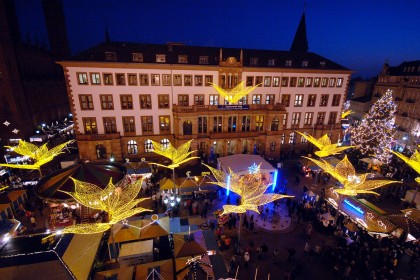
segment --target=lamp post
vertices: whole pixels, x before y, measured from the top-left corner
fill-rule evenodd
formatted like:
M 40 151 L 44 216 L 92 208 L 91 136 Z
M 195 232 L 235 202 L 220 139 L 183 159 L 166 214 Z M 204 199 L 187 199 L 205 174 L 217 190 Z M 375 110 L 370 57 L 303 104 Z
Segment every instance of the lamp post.
M 167 211 L 171 210 L 173 208 L 180 203 L 181 199 L 178 195 L 175 195 L 172 191 L 169 195 L 169 198 L 167 195 L 163 200 L 167 208 Z M 169 215 L 172 216 L 172 214 Z

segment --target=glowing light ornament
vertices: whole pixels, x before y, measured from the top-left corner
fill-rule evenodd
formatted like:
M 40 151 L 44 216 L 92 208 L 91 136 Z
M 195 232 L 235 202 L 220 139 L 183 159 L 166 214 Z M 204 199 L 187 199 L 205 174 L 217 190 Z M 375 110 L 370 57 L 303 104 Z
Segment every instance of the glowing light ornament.
M 60 232 L 56 232 L 43 239 L 47 239 L 52 236 L 59 234 L 73 233 L 76 234 L 90 234 L 103 232 L 111 228 L 111 226 L 132 216 L 139 213 L 152 211 L 152 210 L 139 207 L 137 205 L 148 198 L 136 198 L 140 190 L 143 180 L 141 179 L 125 186 L 114 186 L 111 177 L 107 186 L 103 189 L 93 184 L 77 180 L 73 178 L 72 179 L 75 185 L 75 192 L 69 192 L 61 191 L 71 196 L 80 204 L 90 208 L 105 211 L 108 215 L 108 222 L 104 223 L 94 223 L 78 224 L 64 228 Z
M 57 155 L 61 154 L 63 149 L 68 145 L 74 142 L 74 139 L 61 144 L 54 147 L 49 150 L 46 143 L 39 147 L 31 143 L 26 142 L 22 140 L 19 140 L 19 145 L 14 147 L 10 146 L 5 146 L 6 148 L 10 148 L 15 152 L 21 155 L 26 156 L 34 160 L 36 162 L 33 164 L 0 164 L 2 166 L 13 168 L 28 169 L 33 169 L 33 170 L 37 169 L 40 173 L 42 178 L 41 166 L 53 160 Z
M 228 174 L 222 171 L 209 166 L 205 165 L 213 174 L 217 181 L 213 183 L 223 188 L 228 189 L 228 185 L 230 181 L 230 190 L 240 196 L 241 200 L 239 205 L 224 205 L 222 215 L 232 213 L 244 213 L 249 210 L 259 213 L 258 206 L 264 205 L 279 199 L 294 196 L 283 195 L 271 193 L 265 193 L 269 185 L 265 184 L 262 178 L 262 173 L 255 173 L 247 174 L 242 176 L 234 173 L 230 169 Z M 226 179 L 230 176 L 230 180 Z
M 253 174 L 260 173 L 260 167 L 261 163 L 260 165 L 256 165 L 254 162 L 249 168 L 248 166 L 248 170 L 250 174 Z
M 153 152 L 154 152 L 171 160 L 173 162 L 168 166 L 156 163 L 150 163 L 156 165 L 174 170 L 174 168 L 178 167 L 182 164 L 187 162 L 193 159 L 196 159 L 200 157 L 188 157 L 193 153 L 197 151 L 189 151 L 191 143 L 194 140 L 192 139 L 182 145 L 177 149 L 173 147 L 170 143 L 167 147 L 163 144 L 153 141 L 152 140 L 153 148 Z
M 328 156 L 337 154 L 349 148 L 351 148 L 354 146 L 349 146 L 339 147 L 339 143 L 331 144 L 331 141 L 327 134 L 326 134 L 318 139 L 314 138 L 313 136 L 296 131 L 296 132 L 320 149 L 320 151 L 316 151 L 315 154 L 320 157 L 326 157 Z
M 225 99 L 229 104 L 233 104 L 237 102 L 242 98 L 247 95 L 256 88 L 262 84 L 259 84 L 252 87 L 245 87 L 245 82 L 241 82 L 234 88 L 230 91 L 227 91 L 213 83 L 210 83 Z
M 344 119 L 348 116 L 354 112 L 351 110 L 346 110 L 341 113 L 341 118 Z
M 398 181 L 380 180 L 366 180 L 369 173 L 362 174 L 356 175 L 355 169 L 348 159 L 346 155 L 335 167 L 327 162 L 323 160 L 321 161 L 306 157 L 303 157 L 313 162 L 336 179 L 339 182 L 344 186 L 340 189 L 335 189 L 335 192 L 345 195 L 354 196 L 358 194 L 367 193 L 378 195 L 378 193 L 371 191 L 372 190 L 389 184 L 396 183 L 402 183 Z
M 420 153 L 416 150 L 410 158 L 398 152 L 392 151 L 390 151 L 412 168 L 420 175 Z M 415 178 L 416 183 L 420 183 L 420 177 Z

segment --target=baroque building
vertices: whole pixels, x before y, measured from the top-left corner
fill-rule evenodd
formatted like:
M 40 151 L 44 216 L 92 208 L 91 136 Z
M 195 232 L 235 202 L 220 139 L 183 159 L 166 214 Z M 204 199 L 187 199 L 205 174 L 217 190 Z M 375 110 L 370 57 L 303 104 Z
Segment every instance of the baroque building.
M 240 153 L 258 153 L 269 159 L 285 158 L 295 153 L 306 154 L 312 149 L 303 137 L 297 137 L 296 130 L 319 137 L 327 133 L 331 135 L 332 141 L 338 141 L 341 132 L 340 117 L 352 71 L 324 57 L 308 51 L 305 16 L 303 14 L 290 50 L 286 51 L 191 46 L 181 43 L 153 44 L 112 42 L 107 35 L 105 41 L 68 59 L 57 62 L 63 67 L 81 158 L 89 160 L 112 158 L 119 160 L 153 157 L 151 140 L 166 143 L 170 142 L 176 147 L 191 139 L 195 139 L 192 147 L 203 159 Z M 243 82 L 248 86 L 259 86 L 234 105 L 229 105 L 210 84 L 213 83 L 228 91 Z
M 372 100 L 372 104 L 375 102 L 389 89 L 393 90 L 393 94 L 397 107 L 396 118 L 395 123 L 397 127 L 397 132 L 395 138 L 394 149 L 401 151 L 406 148 L 408 148 L 414 151 L 419 143 L 420 129 L 420 113 L 416 110 L 420 108 L 420 60 L 404 62 L 397 66 L 389 66 L 386 62 L 384 65 L 381 72 L 379 73 L 377 81 L 374 87 L 374 92 Z

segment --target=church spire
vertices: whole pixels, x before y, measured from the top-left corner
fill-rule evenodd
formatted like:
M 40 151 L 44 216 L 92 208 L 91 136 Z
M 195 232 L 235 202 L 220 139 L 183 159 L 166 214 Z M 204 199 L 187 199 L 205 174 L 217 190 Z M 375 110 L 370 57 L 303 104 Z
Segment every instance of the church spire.
M 107 42 L 107 43 L 111 41 L 110 38 L 108 27 L 107 21 L 105 18 L 105 42 Z
M 308 52 L 308 42 L 307 38 L 306 27 L 305 12 L 303 12 L 300 22 L 293 41 L 292 45 L 290 49 L 291 52 L 300 52 L 300 53 L 304 52 Z

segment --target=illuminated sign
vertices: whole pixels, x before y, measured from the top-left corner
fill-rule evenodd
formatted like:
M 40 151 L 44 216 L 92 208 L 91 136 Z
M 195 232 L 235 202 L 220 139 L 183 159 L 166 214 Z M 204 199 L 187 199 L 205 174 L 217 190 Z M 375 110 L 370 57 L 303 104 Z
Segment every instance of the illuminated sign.
M 353 203 L 346 199 L 344 199 L 344 202 L 358 212 L 363 215 L 364 213 L 364 211 L 359 207 L 353 204 Z
M 249 105 L 218 105 L 218 110 L 249 110 Z

